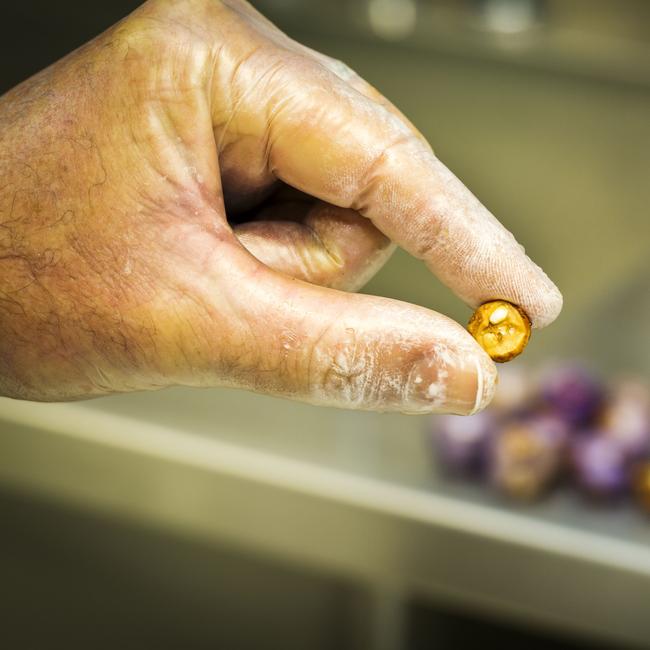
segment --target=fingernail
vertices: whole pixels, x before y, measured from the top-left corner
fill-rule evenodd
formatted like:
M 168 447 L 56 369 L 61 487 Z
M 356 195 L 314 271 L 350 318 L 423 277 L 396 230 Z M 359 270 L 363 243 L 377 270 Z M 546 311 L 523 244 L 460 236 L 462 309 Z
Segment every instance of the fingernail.
M 469 413 L 470 416 L 484 409 L 492 400 L 498 384 L 498 375 L 494 363 L 490 360 L 477 357 L 474 357 L 476 372 L 475 399 L 474 407 Z

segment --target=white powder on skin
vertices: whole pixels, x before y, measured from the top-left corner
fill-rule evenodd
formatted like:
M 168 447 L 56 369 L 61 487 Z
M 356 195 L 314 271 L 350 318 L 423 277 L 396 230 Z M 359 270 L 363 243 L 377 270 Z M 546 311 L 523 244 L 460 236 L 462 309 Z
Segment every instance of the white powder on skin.
M 398 409 L 410 413 L 441 412 L 449 410 L 465 413 L 474 412 L 485 406 L 490 397 L 496 375 L 492 362 L 475 345 L 460 328 L 442 331 L 437 322 L 437 339 L 429 340 L 421 332 L 416 336 L 412 330 L 392 334 L 383 332 L 379 340 L 360 328 L 346 327 L 346 336 L 337 338 L 337 326 L 320 345 L 314 356 L 315 368 L 326 368 L 325 375 L 319 380 L 310 382 L 313 395 L 310 401 L 321 404 L 330 404 L 342 401 L 356 408 L 387 410 Z M 336 351 L 332 357 L 328 347 L 335 344 Z M 464 393 L 458 389 L 463 386 Z

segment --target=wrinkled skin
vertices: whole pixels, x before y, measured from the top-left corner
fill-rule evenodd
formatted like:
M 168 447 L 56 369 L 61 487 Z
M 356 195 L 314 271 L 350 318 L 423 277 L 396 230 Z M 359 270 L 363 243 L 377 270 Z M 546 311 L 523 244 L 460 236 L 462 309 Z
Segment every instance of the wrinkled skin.
M 61 400 L 174 385 L 233 386 L 328 405 L 379 410 L 472 412 L 489 402 L 497 375 L 492 362 L 462 327 L 440 314 L 394 300 L 353 294 L 387 260 L 396 242 L 421 260 L 472 307 L 496 297 L 521 305 L 538 328 L 552 322 L 561 308 L 561 294 L 501 225 L 437 159 L 416 129 L 390 104 L 346 66 L 290 40 L 245 2 L 209 0 L 151 0 L 110 30 L 0 98 L 0 394 L 33 400 Z

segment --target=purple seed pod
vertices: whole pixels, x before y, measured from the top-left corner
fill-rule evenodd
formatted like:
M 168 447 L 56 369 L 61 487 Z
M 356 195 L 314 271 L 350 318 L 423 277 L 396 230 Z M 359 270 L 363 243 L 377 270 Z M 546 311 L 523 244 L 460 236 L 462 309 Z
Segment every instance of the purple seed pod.
M 588 425 L 594 418 L 603 404 L 604 396 L 604 387 L 590 371 L 580 365 L 562 365 L 548 369 L 541 381 L 541 394 L 545 403 L 569 423 L 575 426 Z
M 549 444 L 554 446 L 560 450 L 565 448 L 568 442 L 571 431 L 570 425 L 561 417 L 553 413 L 542 413 L 531 416 L 526 420 L 526 424 L 534 429 L 538 435 L 544 438 Z
M 629 466 L 624 447 L 617 441 L 608 436 L 606 432 L 598 430 L 586 432 L 573 440 L 571 454 L 573 468 L 577 482 L 584 492 L 591 496 L 602 498 L 610 498 L 618 496 L 625 492 L 629 485 Z
M 489 439 L 494 432 L 496 424 L 494 415 L 489 411 L 483 411 L 471 416 L 443 415 L 432 416 L 432 439 L 437 458 L 443 468 L 452 474 L 471 476 L 477 476 L 483 468 L 485 456 L 485 449 Z
M 529 501 L 539 497 L 550 487 L 561 469 L 569 428 L 563 420 L 554 415 L 539 415 L 508 425 L 493 438 L 489 456 L 489 475 L 491 483 L 507 496 L 517 500 Z
M 623 448 L 627 456 L 631 460 L 639 459 L 650 453 L 650 391 L 647 386 L 640 382 L 632 380 L 618 383 L 614 388 L 611 397 L 602 414 L 601 422 L 607 436 L 617 441 Z

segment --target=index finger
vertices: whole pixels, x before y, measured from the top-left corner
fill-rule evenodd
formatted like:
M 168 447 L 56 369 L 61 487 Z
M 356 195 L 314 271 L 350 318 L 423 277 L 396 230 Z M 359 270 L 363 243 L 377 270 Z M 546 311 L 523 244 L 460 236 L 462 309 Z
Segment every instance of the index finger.
M 463 184 L 433 153 L 415 130 L 380 103 L 352 88 L 341 79 L 314 62 L 314 66 L 296 65 L 282 75 L 282 92 L 269 107 L 269 162 L 274 173 L 284 181 L 327 202 L 352 208 L 369 219 L 388 237 L 427 264 L 428 268 L 470 306 L 475 307 L 488 300 L 503 299 L 519 305 L 526 311 L 535 327 L 543 327 L 551 323 L 561 311 L 562 296 L 551 280 L 527 255 L 515 239 Z

